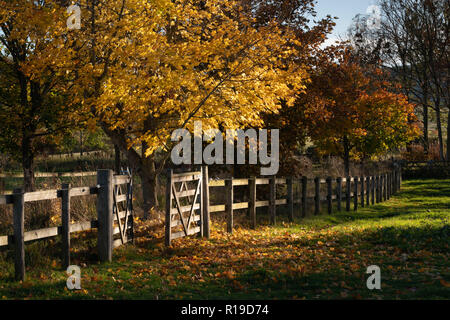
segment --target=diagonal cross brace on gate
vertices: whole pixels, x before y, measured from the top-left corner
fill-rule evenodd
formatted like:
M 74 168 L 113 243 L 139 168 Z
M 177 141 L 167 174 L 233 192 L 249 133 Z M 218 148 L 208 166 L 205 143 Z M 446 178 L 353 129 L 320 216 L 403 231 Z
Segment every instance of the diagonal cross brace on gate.
M 98 239 L 98 248 L 100 261 L 112 261 L 112 249 L 134 240 L 133 208 L 132 203 L 133 191 L 132 176 L 129 171 L 123 172 L 119 175 L 113 175 L 112 170 L 98 170 L 98 202 L 97 206 L 98 210 L 98 222 L 99 226 Z M 126 186 L 126 191 L 122 190 Z M 118 239 L 113 238 L 118 235 Z M 117 227 L 114 226 L 117 221 Z
M 209 229 L 209 218 L 208 205 L 205 206 L 205 181 L 207 181 L 207 169 L 203 168 L 198 172 L 175 173 L 171 170 L 168 170 L 166 192 L 166 214 L 165 237 L 165 245 L 170 246 L 172 240 L 179 238 L 197 234 L 201 236 L 205 234 L 208 238 L 209 232 L 203 232 Z M 176 184 L 180 184 L 179 188 Z M 180 225 L 182 230 L 179 230 Z

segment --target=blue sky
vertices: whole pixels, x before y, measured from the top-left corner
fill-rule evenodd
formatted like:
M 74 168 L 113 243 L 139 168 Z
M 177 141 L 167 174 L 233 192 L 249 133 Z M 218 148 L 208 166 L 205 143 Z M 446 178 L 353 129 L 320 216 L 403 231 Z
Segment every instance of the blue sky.
M 318 0 L 316 10 L 318 14 L 318 18 L 324 17 L 328 14 L 339 17 L 336 21 L 337 25 L 336 26 L 333 34 L 327 42 L 330 43 L 334 42 L 334 40 L 340 36 L 345 38 L 347 29 L 350 25 L 354 16 L 358 14 L 365 14 L 368 7 L 377 3 L 377 0 Z

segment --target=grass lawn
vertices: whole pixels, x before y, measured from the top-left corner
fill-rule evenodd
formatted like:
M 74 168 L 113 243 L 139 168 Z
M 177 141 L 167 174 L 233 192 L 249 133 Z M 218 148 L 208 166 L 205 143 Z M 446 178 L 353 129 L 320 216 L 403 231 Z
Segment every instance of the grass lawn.
M 238 226 L 232 236 L 224 233 L 225 225 L 219 222 L 213 223 L 211 240 L 188 238 L 175 241 L 172 248 L 165 249 L 161 239 L 149 234 L 145 225 L 140 224 L 138 232 L 141 236 L 134 245 L 128 245 L 114 250 L 114 263 L 100 264 L 82 252 L 74 252 L 74 263 L 80 264 L 82 273 L 81 290 L 71 291 L 65 288 L 66 275 L 60 266 L 57 239 L 47 241 L 47 249 L 55 252 L 49 253 L 38 243 L 27 245 L 27 279 L 23 284 L 13 281 L 13 254 L 4 252 L 0 254 L 0 299 L 24 298 L 35 299 L 57 298 L 72 299 L 357 299 L 450 299 L 449 249 L 450 221 L 450 180 L 404 181 L 401 193 L 389 201 L 352 212 L 334 213 L 330 216 L 325 213 L 288 224 L 284 214 L 279 216 L 277 226 L 262 225 L 256 230 Z M 381 267 L 381 290 L 368 290 L 366 286 L 366 268 L 372 264 Z M 95 242 L 89 246 L 95 249 Z

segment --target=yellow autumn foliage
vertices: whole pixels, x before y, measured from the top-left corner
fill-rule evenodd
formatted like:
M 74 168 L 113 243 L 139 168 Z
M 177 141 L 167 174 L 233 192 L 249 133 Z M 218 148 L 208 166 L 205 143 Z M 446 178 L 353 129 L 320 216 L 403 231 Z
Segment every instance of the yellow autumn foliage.
M 221 126 L 232 129 L 237 127 L 262 125 L 260 113 L 278 111 L 280 98 L 292 105 L 295 94 L 301 91 L 308 76 L 303 66 L 293 61 L 300 54 L 296 49 L 300 43 L 295 39 L 293 31 L 274 22 L 256 28 L 252 17 L 239 6 L 236 0 L 195 1 L 183 0 L 174 1 L 118 0 L 97 1 L 93 6 L 91 1 L 81 1 L 81 30 L 67 30 L 66 23 L 68 15 L 58 1 L 52 0 L 39 7 L 27 1 L 15 1 L 1 2 L 0 19 L 7 19 L 11 15 L 15 15 L 15 19 L 23 22 L 23 29 L 17 29 L 15 37 L 22 39 L 29 37 L 37 37 L 46 43 L 23 68 L 29 76 L 40 76 L 39 71 L 54 65 L 55 75 L 64 76 L 72 104 L 79 105 L 80 113 L 76 115 L 93 126 L 92 119 L 99 121 L 111 130 L 121 133 L 130 147 L 138 147 L 144 141 L 148 147 L 147 155 L 167 144 L 174 129 L 185 127 L 192 130 L 194 120 L 202 120 L 204 129 Z

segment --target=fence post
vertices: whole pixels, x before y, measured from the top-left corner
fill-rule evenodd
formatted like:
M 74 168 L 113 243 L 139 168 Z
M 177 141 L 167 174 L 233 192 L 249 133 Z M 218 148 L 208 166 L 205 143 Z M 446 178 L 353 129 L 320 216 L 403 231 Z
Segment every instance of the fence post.
M 392 185 L 391 189 L 392 187 L 391 195 L 394 195 L 395 193 L 395 171 L 394 169 L 391 173 L 392 178 L 391 181 L 391 187 Z
M 295 192 L 294 193 L 297 197 L 297 206 L 298 216 L 301 217 L 301 201 L 302 197 L 301 190 L 301 179 L 298 179 L 298 178 L 294 180 L 297 187 Z M 295 200 L 295 195 L 294 198 Z M 295 188 L 294 189 L 295 191 Z
M 391 195 L 395 195 L 396 191 L 395 186 L 395 180 L 396 178 L 395 171 L 394 169 L 391 173 L 392 178 L 391 181 L 392 188 Z
M 379 199 L 380 197 L 380 202 L 383 202 L 383 192 L 384 194 L 383 187 L 384 183 L 383 179 L 383 175 L 380 175 L 380 179 L 379 177 L 380 181 L 379 184 L 380 194 Z
M 202 195 L 203 215 L 202 219 L 203 221 L 203 236 L 207 238 L 208 240 L 210 237 L 210 218 L 209 197 L 209 181 L 208 166 L 203 166 L 202 171 Z
M 397 177 L 398 175 L 397 170 L 394 170 L 393 187 L 393 193 L 396 194 L 397 192 Z
M 386 172 L 383 176 L 383 200 L 386 201 L 387 201 L 387 176 Z
M 380 203 L 384 200 L 382 198 L 383 196 L 383 177 L 381 174 L 379 177 L 379 201 Z
M 400 174 L 398 168 L 397 171 L 397 192 L 400 191 L 401 187 L 400 184 Z
M 315 177 L 314 181 L 315 183 L 315 209 L 314 214 L 317 215 L 320 213 L 320 179 L 319 177 Z
M 399 176 L 399 172 L 397 168 L 396 173 L 396 191 L 397 193 L 400 189 L 400 185 L 399 183 L 400 179 Z
M 272 176 L 270 179 L 270 191 L 269 208 L 271 224 L 275 224 L 276 222 L 276 176 Z
M 369 208 L 370 204 L 370 176 L 366 177 L 366 203 Z
M 294 221 L 294 205 L 293 186 L 293 179 L 294 178 L 290 177 L 288 178 L 287 179 L 287 191 L 289 216 L 289 221 L 292 222 Z
M 346 211 L 350 211 L 351 195 L 351 177 L 347 177 L 346 180 Z
M 377 176 L 375 176 L 375 187 L 374 185 L 375 193 L 375 203 L 378 203 L 379 187 L 378 183 L 379 181 L 379 177 Z
M 327 202 L 328 214 L 332 214 L 332 179 L 333 178 L 329 177 L 326 179 L 327 187 Z
M 129 199 L 128 208 L 127 208 L 130 212 L 131 214 L 130 219 L 131 229 L 130 231 L 131 241 L 134 245 L 135 241 L 135 223 L 134 218 L 135 220 L 135 215 L 133 209 L 133 194 L 134 190 L 133 185 L 133 171 L 131 170 L 129 171 L 130 175 L 130 179 L 128 183 L 125 185 L 127 186 L 126 193 L 130 195 Z
M 402 172 L 401 165 L 398 170 L 398 178 L 399 182 L 398 183 L 398 188 L 399 192 L 401 190 L 402 178 Z
M 373 204 L 378 203 L 378 178 L 377 176 L 373 176 Z
M 385 175 L 386 181 L 386 200 L 389 200 L 389 173 L 386 173 L 386 177 Z
M 249 215 L 251 220 L 252 228 L 255 229 L 257 224 L 256 219 L 256 179 L 257 178 L 253 177 L 249 179 L 250 202 L 249 200 Z
M 362 176 L 361 179 L 361 207 L 364 208 L 365 206 L 365 176 Z
M 25 259 L 24 236 L 24 195 L 23 190 L 19 188 L 20 189 L 14 189 L 13 196 L 13 226 L 14 230 L 15 264 L 15 279 L 23 281 L 25 280 Z
M 303 218 L 306 217 L 307 205 L 307 184 L 308 180 L 306 176 L 303 176 L 302 179 L 302 216 Z
M 383 202 L 384 200 L 384 175 L 382 175 L 384 174 L 380 175 L 380 202 Z
M 337 209 L 339 212 L 342 211 L 342 177 L 339 177 L 336 179 L 337 183 Z
M 380 178 L 380 179 L 378 188 L 380 189 L 379 202 L 383 202 L 383 176 L 381 173 Z
M 232 234 L 233 228 L 233 183 L 233 178 L 225 180 L 226 198 L 226 206 L 227 226 L 227 232 Z
M 381 203 L 383 200 L 383 175 L 380 175 L 379 178 L 379 202 Z
M 380 175 L 379 178 L 379 202 L 381 203 L 383 200 L 383 175 Z
M 199 203 L 199 207 L 200 205 L 199 211 L 200 221 L 199 225 L 197 224 L 198 227 L 200 227 L 200 231 L 197 235 L 198 237 L 203 238 L 204 236 L 204 209 L 203 194 L 204 188 L 203 179 L 204 173 L 203 175 L 204 166 L 200 166 L 200 177 L 198 183 L 200 184 L 199 197 L 198 195 L 197 200 Z
M 166 199 L 165 226 L 165 245 L 170 247 L 171 243 L 171 229 L 172 213 L 171 213 L 173 197 L 172 190 L 172 182 L 173 170 L 169 169 L 167 171 L 166 192 L 166 196 L 165 201 Z
M 399 180 L 398 175 L 399 177 L 398 172 L 398 171 L 396 168 L 395 175 L 395 189 L 396 193 L 398 192 L 399 188 L 399 184 L 398 182 Z
M 389 200 L 391 196 L 391 174 L 389 171 L 387 174 L 387 200 Z
M 99 186 L 99 190 L 97 202 L 98 224 L 98 251 L 100 262 L 108 262 L 112 261 L 113 228 L 113 218 L 112 214 L 113 208 L 113 174 L 112 170 L 107 169 L 97 170 L 97 182 Z
M 379 184 L 380 184 L 379 186 L 380 190 L 380 194 L 379 199 L 380 197 L 380 202 L 383 202 L 383 193 L 384 193 L 383 189 L 384 181 L 383 183 L 384 178 L 383 180 L 383 175 L 380 175 L 380 180 Z
M 358 181 L 359 179 L 356 175 L 354 178 L 354 211 L 357 211 L 358 209 Z
M 390 180 L 391 184 L 391 197 L 395 194 L 394 181 L 394 174 L 395 173 L 391 172 L 391 182 Z
M 70 190 L 71 184 L 62 184 L 61 196 L 62 212 L 61 220 L 62 222 L 62 237 L 63 265 L 65 270 L 70 264 Z
M 372 176 L 371 179 L 371 202 L 373 206 L 375 203 L 375 176 Z

